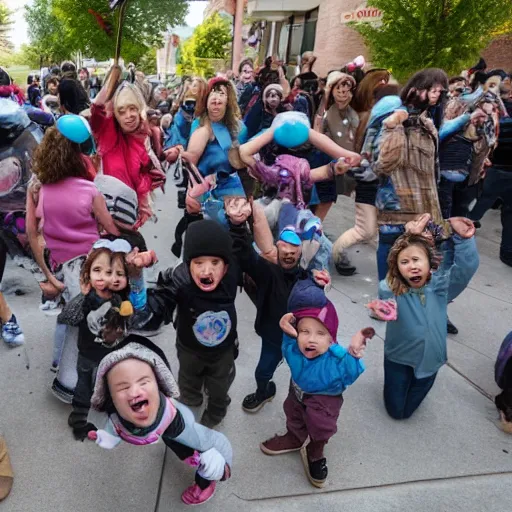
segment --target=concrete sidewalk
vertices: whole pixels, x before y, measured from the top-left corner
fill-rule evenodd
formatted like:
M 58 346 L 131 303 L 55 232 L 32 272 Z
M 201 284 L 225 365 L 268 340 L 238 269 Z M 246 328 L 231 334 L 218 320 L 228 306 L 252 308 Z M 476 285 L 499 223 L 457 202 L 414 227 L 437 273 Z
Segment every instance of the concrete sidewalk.
M 496 411 L 489 397 L 498 392 L 493 379 L 494 362 L 500 342 L 512 328 L 512 269 L 499 262 L 499 215 L 489 211 L 477 236 L 482 265 L 469 287 L 449 309 L 450 317 L 461 331 L 449 339 L 449 364 L 441 370 L 428 399 L 408 422 L 394 422 L 385 413 L 382 400 L 382 340 L 376 337 L 369 345 L 365 359 L 367 370 L 347 392 L 338 425 L 338 433 L 325 449 L 330 472 L 327 486 L 319 492 L 308 484 L 298 453 L 269 458 L 259 451 L 259 443 L 284 429 L 285 420 L 282 408 L 290 374 L 285 364 L 276 373 L 277 397 L 257 415 L 246 414 L 239 407 L 244 396 L 254 390 L 254 371 L 261 345 L 253 329 L 255 309 L 244 293 L 237 298 L 241 350 L 231 394 L 233 401 L 225 421 L 219 426 L 232 442 L 235 454 L 232 480 L 219 484 L 216 497 L 202 508 L 208 512 L 297 511 L 316 510 L 381 511 L 509 511 L 512 494 L 512 438 L 499 430 Z M 161 444 L 144 448 L 124 445 L 112 451 L 104 451 L 90 443 L 75 442 L 66 421 L 70 408 L 56 401 L 47 390 L 54 376 L 50 371 L 54 318 L 45 317 L 38 309 L 39 289 L 28 273 L 10 265 L 5 284 L 25 289 L 26 295 L 6 297 L 23 325 L 27 339 L 26 349 L 9 350 L 0 344 L 0 427 L 8 442 L 16 475 L 13 493 L 0 507 L 1 512 L 91 512 L 157 512 L 186 510 L 180 501 L 181 491 L 192 482 L 193 470 L 184 466 Z M 345 345 L 356 330 L 372 324 L 382 339 L 385 326 L 368 318 L 364 304 L 375 295 L 377 283 L 374 247 L 359 246 L 350 251 L 359 272 L 350 278 L 335 277 L 330 299 L 336 304 L 340 319 L 340 340 Z M 180 215 L 175 206 L 175 194 L 171 187 L 166 195 L 157 197 L 160 221 L 144 228 L 147 244 L 158 252 L 161 269 L 175 261 L 170 252 L 174 229 Z M 353 207 L 351 201 L 341 197 L 325 223 L 328 233 L 336 236 L 353 224 Z M 169 355 L 176 370 L 173 329 L 169 326 L 155 339 Z

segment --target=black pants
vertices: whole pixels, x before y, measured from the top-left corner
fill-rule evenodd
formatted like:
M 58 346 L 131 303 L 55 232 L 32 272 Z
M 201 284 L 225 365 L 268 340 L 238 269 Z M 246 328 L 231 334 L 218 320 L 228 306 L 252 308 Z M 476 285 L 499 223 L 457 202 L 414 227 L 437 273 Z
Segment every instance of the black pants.
M 69 426 L 75 431 L 83 429 L 87 426 L 87 420 L 94 388 L 95 379 L 98 366 L 97 363 L 79 354 L 77 362 L 77 368 L 78 378 L 74 393 L 72 404 L 73 409 L 68 419 Z
M 208 402 L 206 410 L 211 419 L 219 422 L 225 417 L 230 400 L 228 392 L 236 374 L 234 361 L 235 357 L 235 347 L 230 347 L 224 352 L 214 357 L 207 353 L 202 354 L 189 350 L 177 342 L 177 352 L 179 363 L 178 383 L 182 397 L 189 402 L 201 403 L 203 399 L 203 385 L 208 395 Z
M 438 193 L 442 214 L 444 219 L 461 216 L 464 217 L 469 217 L 469 208 L 472 202 L 478 198 L 481 190 L 481 184 L 479 183 L 469 186 L 468 185 L 469 178 L 462 182 L 452 182 L 441 177 L 438 187 Z

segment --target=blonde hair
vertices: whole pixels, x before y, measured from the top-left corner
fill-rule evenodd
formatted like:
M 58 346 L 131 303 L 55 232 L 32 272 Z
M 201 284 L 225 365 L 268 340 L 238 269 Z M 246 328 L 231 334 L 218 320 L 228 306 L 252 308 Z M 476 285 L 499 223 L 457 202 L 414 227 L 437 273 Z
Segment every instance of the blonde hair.
M 123 107 L 132 106 L 137 108 L 142 119 L 146 120 L 146 103 L 138 87 L 125 81 L 117 90 L 113 98 L 114 114 Z

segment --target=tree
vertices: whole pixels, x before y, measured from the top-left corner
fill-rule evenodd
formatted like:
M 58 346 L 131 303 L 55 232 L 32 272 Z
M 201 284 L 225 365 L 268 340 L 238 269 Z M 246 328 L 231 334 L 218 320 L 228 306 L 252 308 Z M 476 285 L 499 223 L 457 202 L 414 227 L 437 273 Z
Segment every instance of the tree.
M 114 56 L 118 11 L 113 12 L 109 9 L 107 0 L 34 0 L 33 6 L 26 6 L 26 19 L 29 25 L 29 35 L 33 45 L 42 49 L 42 55 L 47 56 L 47 60 L 54 61 L 62 60 L 62 54 L 69 58 L 79 50 L 83 55 L 100 60 L 105 60 Z M 188 8 L 186 0 L 129 0 L 123 30 L 122 56 L 125 61 L 137 62 L 150 49 L 163 45 L 163 33 L 170 27 L 183 22 Z
M 0 3 L 0 53 L 9 52 L 13 50 L 13 46 L 10 40 L 9 33 L 11 29 L 12 25 L 11 16 L 11 12 L 4 4 Z
M 186 74 L 195 74 L 203 76 L 213 75 L 214 69 L 209 61 L 210 59 L 220 59 L 224 60 L 229 57 L 230 50 L 229 46 L 232 40 L 231 27 L 230 21 L 217 13 L 214 13 L 196 27 L 192 36 L 182 45 L 179 72 Z
M 475 63 L 481 50 L 487 46 L 494 34 L 498 33 L 512 18 L 512 2 L 508 0 L 372 0 L 370 5 L 383 11 L 383 17 L 381 26 L 359 23 L 351 24 L 363 37 L 370 49 L 372 63 L 377 66 L 391 68 L 393 73 L 399 80 L 403 80 L 419 69 L 427 67 L 439 67 L 451 74 L 458 74 L 463 69 Z

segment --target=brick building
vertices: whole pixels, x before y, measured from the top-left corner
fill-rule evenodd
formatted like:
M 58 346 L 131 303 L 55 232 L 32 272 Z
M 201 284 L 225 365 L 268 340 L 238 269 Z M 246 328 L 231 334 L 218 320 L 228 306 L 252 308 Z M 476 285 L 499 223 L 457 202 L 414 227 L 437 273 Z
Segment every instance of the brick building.
M 293 67 L 297 61 L 297 56 L 308 50 L 314 51 L 318 58 L 314 69 L 316 73 L 322 76 L 332 69 L 339 68 L 361 53 L 368 59 L 368 53 L 360 35 L 341 20 L 345 14 L 354 16 L 358 19 L 367 15 L 370 19 L 375 13 L 369 13 L 364 0 L 247 0 L 247 9 L 252 18 L 267 20 L 268 25 L 262 42 L 267 55 L 277 55 Z M 482 54 L 490 68 L 500 67 L 512 72 L 512 37 L 499 37 Z

